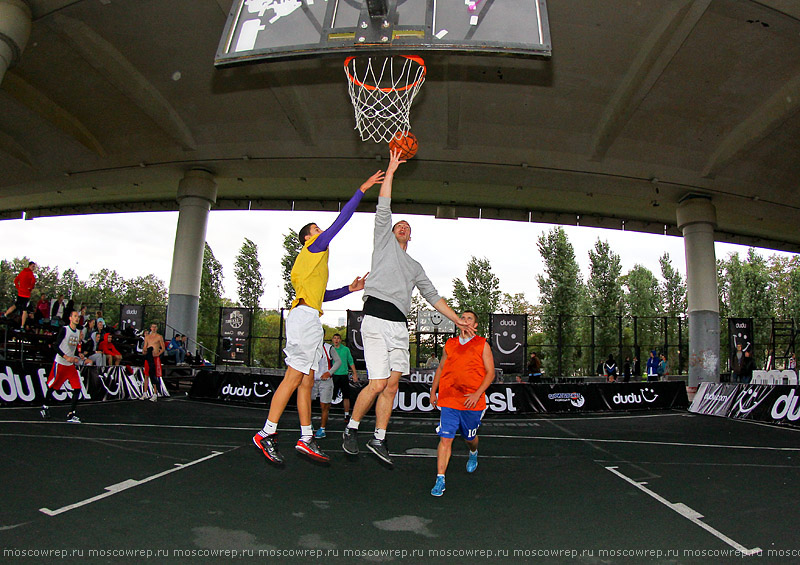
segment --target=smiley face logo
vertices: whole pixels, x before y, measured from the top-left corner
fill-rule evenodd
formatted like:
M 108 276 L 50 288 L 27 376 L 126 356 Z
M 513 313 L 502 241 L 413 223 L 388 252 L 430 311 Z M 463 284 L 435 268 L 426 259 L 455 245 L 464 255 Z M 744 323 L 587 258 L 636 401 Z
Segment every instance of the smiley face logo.
M 494 333 L 495 336 L 497 348 L 500 352 L 506 355 L 510 355 L 520 347 L 522 347 L 522 343 L 518 341 L 516 333 L 505 331 Z
M 769 395 L 770 389 L 769 387 L 759 386 L 757 387 L 747 388 L 740 393 L 736 404 L 741 414 L 747 414 L 753 410 Z

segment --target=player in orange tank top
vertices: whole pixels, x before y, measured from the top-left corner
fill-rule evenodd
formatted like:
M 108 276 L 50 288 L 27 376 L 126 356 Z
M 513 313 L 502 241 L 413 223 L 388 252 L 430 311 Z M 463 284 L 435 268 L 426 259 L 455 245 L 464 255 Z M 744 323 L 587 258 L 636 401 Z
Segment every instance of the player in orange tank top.
M 440 423 L 437 429 L 440 440 L 437 452 L 437 480 L 431 492 L 433 496 L 441 496 L 445 489 L 445 474 L 451 455 L 453 442 L 456 433 L 460 432 L 470 450 L 466 471 L 472 473 L 477 467 L 478 441 L 477 433 L 482 415 L 486 408 L 485 392 L 494 379 L 495 371 L 492 352 L 485 338 L 475 335 L 471 337 L 463 328 L 459 336 L 449 339 L 446 343 L 441 362 L 435 374 L 431 390 L 431 404 L 441 409 Z M 476 313 L 466 309 L 460 317 L 474 332 L 478 325 Z

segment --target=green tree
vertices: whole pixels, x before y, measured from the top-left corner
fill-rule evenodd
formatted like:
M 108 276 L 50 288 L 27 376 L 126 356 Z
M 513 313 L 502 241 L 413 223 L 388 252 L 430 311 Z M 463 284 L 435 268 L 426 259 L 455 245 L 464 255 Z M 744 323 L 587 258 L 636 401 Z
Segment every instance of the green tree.
M 258 258 L 258 250 L 256 245 L 252 240 L 245 238 L 244 242 L 236 258 L 234 269 L 234 273 L 237 280 L 239 301 L 243 307 L 255 310 L 259 308 L 259 301 L 264 292 L 264 282 L 261 273 L 261 265 Z
M 682 315 L 686 312 L 686 286 L 682 276 L 673 266 L 668 253 L 664 253 L 659 259 L 663 281 L 661 292 L 663 297 L 663 312 L 668 316 L 674 317 Z
M 659 280 L 650 270 L 641 265 L 637 264 L 622 279 L 622 283 L 625 290 L 624 300 L 626 313 L 632 317 L 636 317 L 636 324 L 637 342 L 641 350 L 636 352 L 641 361 L 642 351 L 646 352 L 657 347 L 659 343 L 660 321 L 656 316 L 661 312 L 661 297 Z
M 531 304 L 527 300 L 524 293 L 508 294 L 510 293 L 503 293 L 501 307 L 501 311 L 505 313 L 518 314 L 532 314 L 536 313 L 536 308 Z
M 575 257 L 574 247 L 569 241 L 563 228 L 558 227 L 538 238 L 537 247 L 545 263 L 544 274 L 536 275 L 540 293 L 542 328 L 546 342 L 551 344 L 566 343 L 577 334 L 579 327 L 577 315 L 580 311 L 583 293 L 579 267 Z M 563 375 L 570 375 L 580 371 L 578 364 L 578 349 L 565 347 L 553 354 L 543 351 L 541 356 L 548 374 L 556 376 L 560 355 Z
M 294 299 L 295 295 L 295 290 L 291 283 L 291 271 L 295 261 L 302 247 L 298 239 L 298 234 L 294 230 L 290 229 L 288 234 L 285 234 L 283 244 L 284 254 L 281 260 L 282 274 L 284 284 L 283 286 L 285 298 L 285 306 L 289 307 Z
M 499 311 L 501 294 L 499 280 L 492 271 L 490 262 L 487 258 L 479 259 L 473 256 L 468 263 L 464 282 L 457 278 L 453 280 L 453 295 L 459 312 L 468 309 L 473 310 L 478 316 L 479 325 L 478 332 L 482 335 L 488 335 L 489 314 Z
M 223 290 L 223 271 L 221 263 L 216 259 L 211 248 L 206 241 L 204 247 L 203 266 L 201 276 L 201 282 L 199 302 L 198 329 L 198 341 L 207 349 L 216 352 L 220 313 L 219 309 L 223 304 L 222 294 Z
M 595 337 L 595 344 L 600 348 L 603 358 L 609 353 L 615 352 L 616 346 L 619 342 L 618 331 L 619 317 L 623 312 L 622 287 L 620 279 L 621 263 L 619 255 L 612 251 L 609 244 L 598 239 L 595 244 L 594 249 L 589 251 L 590 273 L 587 285 L 590 305 L 592 313 L 596 316 Z

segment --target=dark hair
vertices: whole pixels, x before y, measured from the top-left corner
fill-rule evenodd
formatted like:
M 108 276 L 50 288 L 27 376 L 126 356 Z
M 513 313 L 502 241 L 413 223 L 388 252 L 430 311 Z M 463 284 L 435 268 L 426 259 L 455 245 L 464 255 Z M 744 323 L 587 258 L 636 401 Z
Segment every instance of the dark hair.
M 301 228 L 298 234 L 298 238 L 301 245 L 305 245 L 306 237 L 310 235 L 311 226 L 315 225 L 315 221 L 307 224 Z
M 31 261 L 28 263 L 28 267 L 30 267 L 31 265 L 35 265 L 37 264 L 33 261 Z
M 462 311 L 462 315 L 467 313 L 471 313 L 474 317 L 477 322 L 478 318 L 478 315 L 472 310 L 470 309 L 466 309 Z
M 337 333 L 334 333 L 332 337 L 337 337 L 337 336 L 341 338 L 342 337 L 341 334 Z

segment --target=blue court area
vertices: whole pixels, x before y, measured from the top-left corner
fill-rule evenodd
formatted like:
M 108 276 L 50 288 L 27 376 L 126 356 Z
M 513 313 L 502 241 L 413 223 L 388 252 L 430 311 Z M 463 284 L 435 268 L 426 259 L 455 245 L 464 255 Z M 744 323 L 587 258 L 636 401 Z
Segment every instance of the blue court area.
M 177 396 L 156 402 L 123 401 L 80 405 L 83 424 L 63 423 L 66 407 L 53 408 L 53 420 L 43 422 L 33 408 L 0 410 L 0 453 L 4 490 L 0 524 L 4 561 L 49 563 L 58 560 L 89 562 L 217 562 L 242 561 L 286 563 L 484 563 L 488 562 L 617 563 L 711 563 L 751 561 L 762 563 L 800 562 L 800 542 L 795 534 L 800 518 L 800 444 L 797 430 L 671 411 L 516 419 L 486 418 L 480 432 L 479 468 L 471 475 L 465 472 L 467 450 L 457 437 L 442 498 L 429 495 L 435 479 L 435 420 L 416 417 L 394 419 L 387 437 L 396 465 L 387 469 L 363 448 L 374 422 L 362 423 L 360 456 L 348 457 L 341 449 L 342 418 L 335 413 L 321 446 L 332 456 L 329 467 L 311 463 L 292 452 L 298 433 L 296 413 L 287 412 L 281 422 L 279 444 L 288 462 L 282 469 L 271 466 L 250 442 L 266 416 L 263 409 L 199 402 Z

